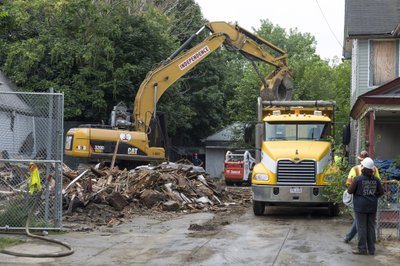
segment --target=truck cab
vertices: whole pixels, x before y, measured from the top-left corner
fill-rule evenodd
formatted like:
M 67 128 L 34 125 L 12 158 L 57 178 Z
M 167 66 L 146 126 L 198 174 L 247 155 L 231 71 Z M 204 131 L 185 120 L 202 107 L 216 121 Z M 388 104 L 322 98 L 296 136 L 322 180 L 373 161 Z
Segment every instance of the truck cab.
M 337 206 L 327 201 L 323 194 L 324 187 L 328 185 L 332 178 L 331 165 L 333 161 L 332 142 L 335 103 L 331 101 L 291 101 L 281 102 L 267 101 L 263 102 L 259 98 L 259 120 L 256 133 L 256 164 L 253 169 L 252 178 L 253 208 L 255 215 L 262 215 L 266 205 L 296 205 L 327 206 L 331 215 L 337 214 Z

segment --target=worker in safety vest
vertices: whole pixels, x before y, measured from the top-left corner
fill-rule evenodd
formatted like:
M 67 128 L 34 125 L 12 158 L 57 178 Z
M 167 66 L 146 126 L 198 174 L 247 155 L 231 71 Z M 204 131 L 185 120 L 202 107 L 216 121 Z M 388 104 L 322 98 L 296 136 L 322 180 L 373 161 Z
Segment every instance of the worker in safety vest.
M 366 158 L 369 157 L 369 153 L 367 151 L 363 150 L 358 157 L 357 157 L 360 162 L 361 163 L 357 165 L 351 168 L 346 181 L 346 185 L 349 186 L 353 181 L 356 177 L 362 175 L 361 171 L 362 167 L 361 162 Z M 344 243 L 348 243 L 353 239 L 357 232 L 357 229 L 356 222 L 353 209 L 351 209 L 353 220 L 352 226 L 344 238 Z M 375 166 L 373 170 L 373 175 L 380 179 L 379 171 Z
M 361 163 L 353 167 L 352 168 L 349 173 L 347 178 L 346 185 L 350 185 L 354 179 L 356 177 L 361 175 L 361 166 L 362 168 L 361 162 L 364 158 L 369 157 L 369 154 L 366 150 L 362 151 L 358 157 L 357 157 L 360 162 Z M 374 172 L 374 176 L 380 178 L 379 172 L 377 168 L 375 166 Z

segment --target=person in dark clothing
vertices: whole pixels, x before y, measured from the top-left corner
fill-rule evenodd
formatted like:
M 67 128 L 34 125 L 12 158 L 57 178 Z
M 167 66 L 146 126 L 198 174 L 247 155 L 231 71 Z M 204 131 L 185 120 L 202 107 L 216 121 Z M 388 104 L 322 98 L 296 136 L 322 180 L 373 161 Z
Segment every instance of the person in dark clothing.
M 203 161 L 202 160 L 198 158 L 198 154 L 196 153 L 193 154 L 193 159 L 192 161 L 193 165 L 197 166 L 201 166 L 203 165 Z
M 368 254 L 375 255 L 375 243 L 376 239 L 375 232 L 378 198 L 384 194 L 384 190 L 379 179 L 373 175 L 374 163 L 371 158 L 367 157 L 361 163 L 362 167 L 360 176 L 356 177 L 348 189 L 348 193 L 353 195 L 353 206 L 357 223 L 358 239 L 358 250 L 352 253 L 357 254 L 366 255 L 368 250 Z

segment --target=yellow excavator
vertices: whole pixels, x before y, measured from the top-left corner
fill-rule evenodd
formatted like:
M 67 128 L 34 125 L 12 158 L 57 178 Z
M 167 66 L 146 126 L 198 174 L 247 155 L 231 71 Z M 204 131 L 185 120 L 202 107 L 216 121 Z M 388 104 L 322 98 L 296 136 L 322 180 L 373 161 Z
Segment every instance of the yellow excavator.
M 287 53 L 269 42 L 253 34 L 237 25 L 233 25 L 225 22 L 210 22 L 193 35 L 169 57 L 148 73 L 145 79 L 141 84 L 135 98 L 133 114 L 130 113 L 124 104 L 119 104 L 114 107 L 111 116 L 111 125 L 83 125 L 69 130 L 66 135 L 65 154 L 70 156 L 94 159 L 123 160 L 143 162 L 158 162 L 166 160 L 165 155 L 166 134 L 165 119 L 157 115 L 157 104 L 160 98 L 172 84 L 192 69 L 209 55 L 223 45 L 230 51 L 237 51 L 246 57 L 252 64 L 260 77 L 262 85 L 260 90 L 260 94 L 263 100 L 290 100 L 292 92 L 292 82 Z M 182 52 L 206 27 L 211 33 L 207 38 L 187 51 Z M 274 71 L 265 77 L 262 76 L 255 63 L 257 61 L 264 62 L 275 67 Z

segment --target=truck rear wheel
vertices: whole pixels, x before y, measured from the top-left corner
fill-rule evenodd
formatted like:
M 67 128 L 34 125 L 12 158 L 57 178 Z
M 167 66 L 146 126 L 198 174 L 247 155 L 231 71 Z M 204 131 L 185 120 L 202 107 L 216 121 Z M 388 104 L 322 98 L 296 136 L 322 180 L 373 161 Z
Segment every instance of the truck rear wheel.
M 265 202 L 255 201 L 253 199 L 253 211 L 256 216 L 260 216 L 264 214 L 265 206 Z

